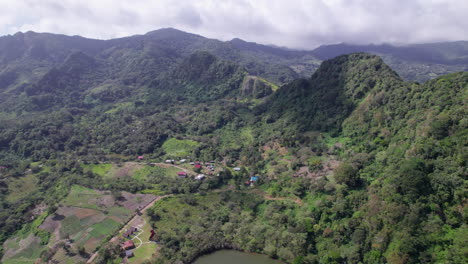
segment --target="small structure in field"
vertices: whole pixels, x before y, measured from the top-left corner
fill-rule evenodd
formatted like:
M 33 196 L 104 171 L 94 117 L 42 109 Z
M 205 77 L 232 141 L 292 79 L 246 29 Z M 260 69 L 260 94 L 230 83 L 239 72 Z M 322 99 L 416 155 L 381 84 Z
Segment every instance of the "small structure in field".
M 165 163 L 171 164 L 174 163 L 174 160 L 168 159 L 164 161 L 166 162 Z
M 240 167 L 236 167 L 232 170 L 236 171 L 240 171 L 242 169 Z
M 125 233 L 124 231 L 123 237 L 126 238 L 130 238 L 130 237 L 133 233 L 134 232 L 130 232 L 128 229 Z
M 134 256 L 134 254 L 132 250 L 126 250 L 125 252 L 125 256 L 128 258 L 130 258 Z
M 184 163 L 188 160 L 185 159 L 182 159 L 178 162 L 183 163 Z
M 194 178 L 196 179 L 194 180 L 202 180 L 206 177 L 205 176 L 204 174 L 200 174 Z
M 137 159 L 139 160 L 143 160 L 144 158 L 144 156 L 142 155 L 140 156 L 138 156 Z
M 203 167 L 199 164 L 196 164 L 194 167 L 197 169 L 201 169 Z
M 130 236 L 133 235 L 134 232 L 137 232 L 137 228 L 135 227 L 130 227 L 123 235 L 123 237 L 128 238 L 132 237 Z
M 190 165 L 195 165 L 195 162 L 190 162 Z
M 251 185 L 251 186 L 259 180 L 259 176 L 251 176 L 249 180 L 244 183 L 247 185 Z
M 177 175 L 179 178 L 186 178 L 187 177 L 187 173 L 185 172 L 178 172 Z
M 151 241 L 155 240 L 156 231 L 155 233 L 154 229 L 151 230 L 151 236 L 150 234 L 149 240 Z
M 129 240 L 125 242 L 124 243 L 122 247 L 122 249 L 128 251 L 130 249 L 131 249 L 135 247 L 134 242 L 131 240 Z

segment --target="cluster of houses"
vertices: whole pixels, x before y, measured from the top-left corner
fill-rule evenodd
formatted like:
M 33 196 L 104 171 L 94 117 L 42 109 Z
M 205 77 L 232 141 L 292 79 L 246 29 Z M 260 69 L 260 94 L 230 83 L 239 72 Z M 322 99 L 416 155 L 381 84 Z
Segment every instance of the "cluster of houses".
M 216 167 L 214 161 L 207 162 L 203 162 L 195 161 L 189 163 L 196 171 L 200 171 L 203 167 L 203 164 L 210 171 L 214 171 Z M 258 181 L 259 177 L 260 176 L 251 176 L 245 183 L 246 185 L 253 186 Z M 165 163 L 170 164 L 175 164 L 176 162 L 180 164 L 188 162 L 188 160 L 186 159 L 181 159 L 177 161 L 173 159 L 167 159 L 166 158 Z M 182 178 L 186 178 L 190 175 L 185 170 L 183 171 L 177 172 L 177 177 Z M 207 177 L 206 176 L 205 174 L 199 174 L 193 179 L 198 180 L 202 180 Z M 237 172 L 241 171 L 241 167 L 234 167 L 233 170 Z M 138 156 L 137 159 L 139 160 L 143 160 L 145 156 Z M 213 175 L 212 173 L 208 173 L 209 175 Z
M 125 232 L 124 232 L 122 236 L 128 240 L 123 243 L 122 242 L 121 248 L 123 252 L 125 255 L 125 257 L 130 258 L 134 256 L 133 249 L 135 249 L 135 245 L 133 241 L 131 239 L 133 235 L 134 237 L 134 233 L 138 232 L 138 229 L 135 227 L 131 227 Z M 150 233 L 149 241 L 155 241 L 156 237 L 156 232 L 152 229 Z
M 212 162 L 205 162 L 204 164 L 208 170 L 209 169 L 210 171 L 214 171 L 215 169 L 214 161 L 210 161 Z M 201 169 L 203 165 L 203 163 L 198 161 L 194 162 L 190 162 L 190 165 L 193 165 L 195 169 Z
M 132 248 L 133 250 L 135 247 L 134 242 L 131 240 L 126 240 L 122 245 L 122 250 L 124 251 L 125 255 L 125 256 L 129 258 L 134 256 Z M 127 239 L 130 239 L 134 234 L 134 233 L 138 231 L 139 230 L 135 227 L 131 227 L 125 232 L 124 232 L 122 236 Z
M 193 166 L 194 166 L 194 169 L 200 171 L 203 167 L 204 164 L 208 170 L 213 171 L 215 170 L 216 166 L 215 167 L 214 162 L 215 161 L 202 163 L 203 162 L 195 161 L 197 162 L 192 162 L 188 163 Z M 185 171 L 181 171 L 176 173 L 179 178 L 186 178 L 188 177 L 188 173 Z M 207 176 L 204 174 L 198 174 L 195 178 L 195 180 L 202 180 Z M 186 160 L 184 159 L 179 162 L 186 162 Z M 212 175 L 211 173 L 208 174 Z

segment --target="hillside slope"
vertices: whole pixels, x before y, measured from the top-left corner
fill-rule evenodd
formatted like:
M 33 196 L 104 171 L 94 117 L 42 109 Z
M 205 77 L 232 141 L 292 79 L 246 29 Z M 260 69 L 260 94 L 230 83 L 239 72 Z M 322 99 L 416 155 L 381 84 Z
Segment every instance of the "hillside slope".
M 31 79 L 28 84 L 7 87 L 0 105 L 0 157 L 1 167 L 0 240 L 4 240 L 32 218 L 31 209 L 42 203 L 51 211 L 68 193 L 72 184 L 117 191 L 125 190 L 142 191 L 157 187 L 168 193 L 188 195 L 174 201 L 188 210 L 153 212 L 153 224 L 163 230 L 160 262 L 189 261 L 204 251 L 227 246 L 271 255 L 290 263 L 464 263 L 466 259 L 466 190 L 468 73 L 462 72 L 442 76 L 423 84 L 406 82 L 377 56 L 363 53 L 344 55 L 324 62 L 310 78 L 296 80 L 280 87 L 259 75 L 253 75 L 243 65 L 206 51 L 188 48 L 206 40 L 196 35 L 184 35 L 184 42 L 178 43 L 181 54 L 167 47 L 180 32 L 170 30 L 148 34 L 156 43 L 142 37 L 117 40 L 119 48 L 109 48 L 94 56 L 83 52 L 72 52 L 36 80 Z M 215 160 L 227 168 L 221 176 L 205 182 L 171 179 L 154 171 L 145 179 L 125 178 L 110 179 L 85 169 L 82 163 L 123 162 L 144 154 L 147 160 L 179 159 L 163 145 L 169 141 L 191 146 L 191 158 L 204 161 Z M 229 194 L 211 193 L 215 205 L 195 192 L 203 193 L 228 183 L 239 189 Z M 259 189 L 245 187 L 245 180 L 252 175 L 260 175 Z M 184 225 L 171 226 L 163 223 L 183 221 L 192 220 Z M 227 167 L 242 166 L 240 173 L 231 173 Z M 22 190 L 17 185 L 22 182 L 30 182 L 30 188 Z M 205 210 L 196 220 L 187 216 Z M 23 195 L 12 198 L 12 194 L 21 190 Z M 47 164 L 47 170 L 40 168 L 39 163 Z M 134 40 L 141 45 L 134 49 Z M 250 46 L 242 49 L 256 50 Z

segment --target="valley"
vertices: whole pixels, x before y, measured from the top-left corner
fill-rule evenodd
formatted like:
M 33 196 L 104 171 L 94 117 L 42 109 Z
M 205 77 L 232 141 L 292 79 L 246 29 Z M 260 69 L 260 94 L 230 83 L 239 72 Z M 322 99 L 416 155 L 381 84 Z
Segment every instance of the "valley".
M 452 43 L 448 51 L 443 44 L 404 47 L 327 45 L 312 51 L 297 51 L 255 44 L 236 39 L 224 42 L 172 29 L 162 29 L 145 34 L 110 40 L 96 40 L 60 35 L 26 32 L 0 38 L 0 236 L 2 263 L 189 263 L 206 253 L 226 249 L 266 255 L 283 263 L 466 263 L 467 216 L 468 80 L 463 42 Z

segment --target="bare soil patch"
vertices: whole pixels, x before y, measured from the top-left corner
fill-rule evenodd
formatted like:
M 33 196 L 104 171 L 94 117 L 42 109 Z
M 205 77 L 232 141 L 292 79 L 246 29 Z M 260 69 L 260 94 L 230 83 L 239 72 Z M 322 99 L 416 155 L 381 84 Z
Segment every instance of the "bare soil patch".
M 127 209 L 134 211 L 135 210 L 139 208 L 143 208 L 155 199 L 158 196 L 147 194 L 133 194 L 125 192 L 123 192 L 122 195 L 125 198 L 124 201 L 120 202 L 121 205 Z
M 115 198 L 110 195 L 105 195 L 99 198 L 95 198 L 97 199 L 93 202 L 98 206 L 101 207 L 109 208 L 114 206 L 115 204 Z
M 115 177 L 126 177 L 131 176 L 138 170 L 144 167 L 146 165 L 142 163 L 129 162 L 125 162 L 120 166 L 113 168 L 111 174 Z
M 74 212 L 75 212 L 74 215 L 76 215 L 79 219 L 83 219 L 84 218 L 93 216 L 99 213 L 96 210 L 84 208 L 73 208 Z

